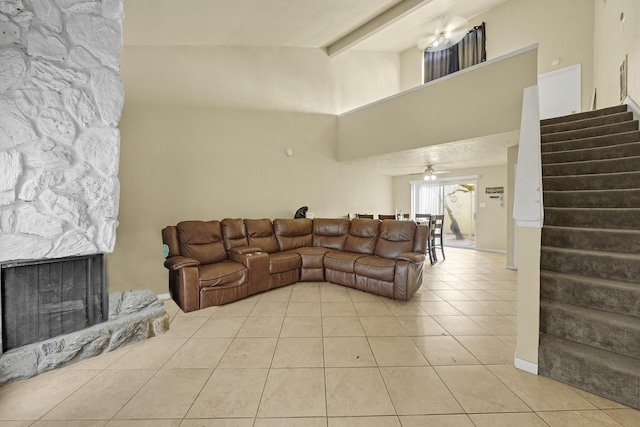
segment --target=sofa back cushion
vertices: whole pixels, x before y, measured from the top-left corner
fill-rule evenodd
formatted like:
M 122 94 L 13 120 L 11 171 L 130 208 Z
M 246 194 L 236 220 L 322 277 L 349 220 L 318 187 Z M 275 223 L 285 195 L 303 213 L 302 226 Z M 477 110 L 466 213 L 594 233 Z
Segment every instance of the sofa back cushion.
M 368 219 L 359 218 L 351 220 L 348 236 L 345 243 L 344 251 L 350 252 L 368 254 L 373 254 L 375 249 L 380 227 L 380 221 L 376 219 Z
M 234 247 L 243 246 L 247 246 L 248 242 L 245 225 L 243 219 L 238 219 L 224 218 L 221 222 L 224 240 L 224 244 L 227 251 Z
M 312 234 L 313 228 L 313 220 L 308 218 L 300 218 L 298 219 L 274 219 L 273 224 L 273 229 L 281 251 L 285 251 L 302 247 L 311 247 L 313 240 Z
M 279 246 L 274 233 L 272 223 L 270 219 L 244 219 L 249 245 L 259 247 L 264 252 L 271 253 L 280 251 Z
M 313 246 L 333 249 L 338 250 L 343 250 L 345 245 L 346 240 L 349 233 L 350 221 L 348 218 L 331 218 L 327 219 L 323 218 L 313 219 Z
M 414 242 L 417 225 L 412 221 L 383 220 L 380 226 L 380 233 L 376 245 L 374 254 L 380 257 L 394 259 L 399 254 L 403 252 L 412 252 L 414 248 Z
M 195 259 L 202 264 L 209 264 L 221 261 L 227 259 L 227 252 L 224 246 L 221 223 L 215 219 L 214 221 L 184 221 L 177 224 L 178 233 L 180 248 L 180 252 L 182 256 Z

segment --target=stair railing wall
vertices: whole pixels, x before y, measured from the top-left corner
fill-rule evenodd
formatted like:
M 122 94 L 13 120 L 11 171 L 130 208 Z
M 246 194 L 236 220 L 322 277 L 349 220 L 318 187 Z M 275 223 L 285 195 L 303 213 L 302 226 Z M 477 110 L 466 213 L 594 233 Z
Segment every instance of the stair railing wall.
M 520 135 L 516 171 L 513 215 L 517 228 L 517 241 L 516 248 L 518 263 L 517 316 L 517 340 L 514 367 L 534 374 L 538 373 L 539 321 L 540 301 L 540 263 L 541 229 L 543 224 L 544 208 L 543 203 L 539 101 L 538 85 L 524 89 Z

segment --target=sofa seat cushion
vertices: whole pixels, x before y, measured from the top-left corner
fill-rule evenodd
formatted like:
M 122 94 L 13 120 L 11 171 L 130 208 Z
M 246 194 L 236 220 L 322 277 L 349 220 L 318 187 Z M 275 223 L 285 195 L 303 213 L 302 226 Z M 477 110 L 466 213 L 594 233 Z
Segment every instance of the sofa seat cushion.
M 280 273 L 301 268 L 301 259 L 299 254 L 295 252 L 295 249 L 290 251 L 276 252 L 269 254 L 270 262 L 270 274 Z
M 199 284 L 200 288 L 220 286 L 235 283 L 242 283 L 246 282 L 248 275 L 248 270 L 240 263 L 229 260 L 226 260 L 212 264 L 202 265 L 198 267 L 199 275 Z
M 324 260 L 324 264 L 325 268 L 338 271 L 349 273 L 353 273 L 356 271 L 354 269 L 356 261 L 360 258 L 369 256 L 366 254 L 357 253 L 338 251 L 330 251 L 325 254 Z
M 396 263 L 395 260 L 380 257 L 375 255 L 373 256 L 367 256 L 359 258 L 356 261 L 354 270 L 357 275 L 388 282 L 394 282 L 395 268 Z
M 303 247 L 295 250 L 301 257 L 302 264 L 302 268 L 324 268 L 324 255 L 331 250 L 326 248 L 320 247 Z

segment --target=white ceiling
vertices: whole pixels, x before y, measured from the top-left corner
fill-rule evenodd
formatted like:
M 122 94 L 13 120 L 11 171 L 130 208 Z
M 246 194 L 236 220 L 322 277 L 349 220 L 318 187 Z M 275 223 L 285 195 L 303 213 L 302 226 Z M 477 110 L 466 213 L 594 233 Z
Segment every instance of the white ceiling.
M 431 35 L 426 29 L 443 15 L 464 17 L 470 19 L 509 0 L 206 0 L 125 0 L 124 41 L 126 45 L 174 45 L 275 46 L 326 48 L 357 30 L 368 22 L 392 8 L 413 5 L 409 11 L 381 25 L 376 26 L 350 47 L 356 49 L 395 52 L 401 52 L 416 45 L 419 38 Z M 390 175 L 421 173 L 427 164 L 434 164 L 440 169 L 454 169 L 485 166 L 506 163 L 506 147 L 517 141 L 515 134 L 457 142 L 359 160 L 354 162 Z

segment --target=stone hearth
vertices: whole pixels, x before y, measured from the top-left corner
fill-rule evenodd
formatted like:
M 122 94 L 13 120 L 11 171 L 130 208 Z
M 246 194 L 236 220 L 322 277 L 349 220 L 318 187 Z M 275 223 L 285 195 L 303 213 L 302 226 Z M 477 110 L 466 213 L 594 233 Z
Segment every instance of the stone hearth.
M 165 310 L 164 305 L 149 289 L 138 291 L 117 292 L 109 294 L 109 316 L 107 321 L 82 330 L 10 350 L 0 357 L 0 384 L 31 377 L 50 370 L 77 362 L 163 333 L 169 329 L 169 317 Z

